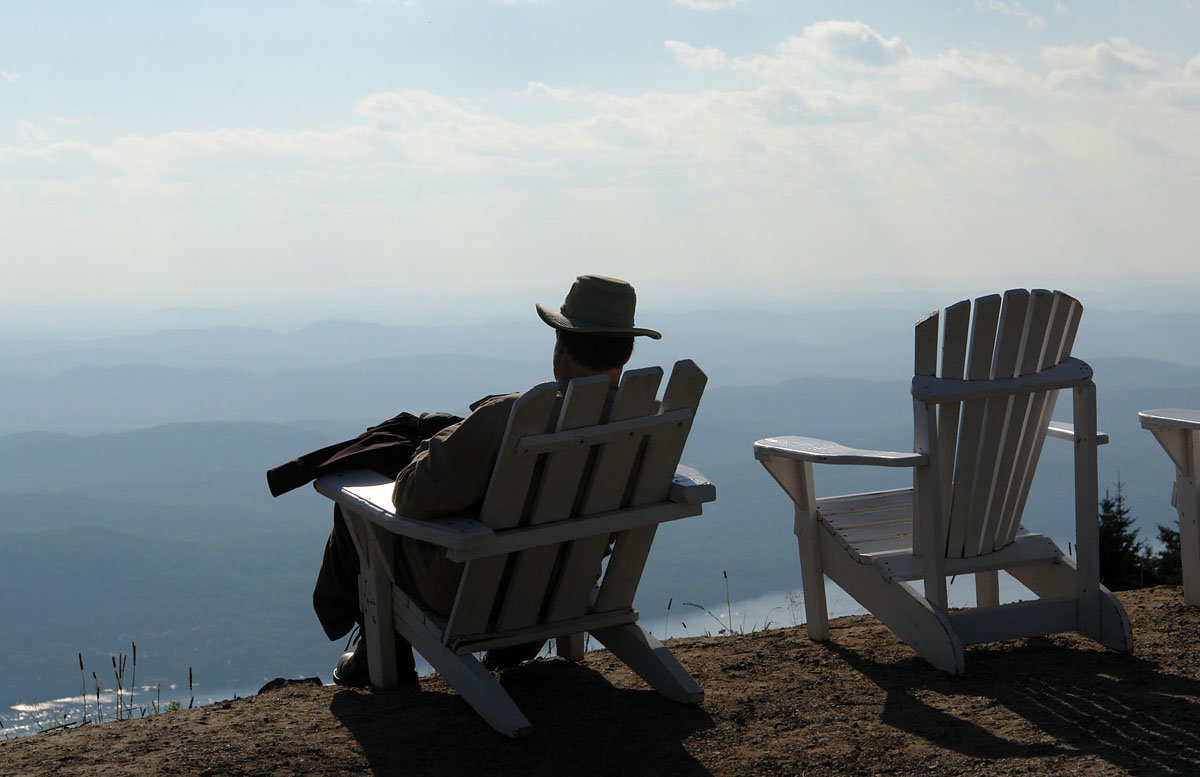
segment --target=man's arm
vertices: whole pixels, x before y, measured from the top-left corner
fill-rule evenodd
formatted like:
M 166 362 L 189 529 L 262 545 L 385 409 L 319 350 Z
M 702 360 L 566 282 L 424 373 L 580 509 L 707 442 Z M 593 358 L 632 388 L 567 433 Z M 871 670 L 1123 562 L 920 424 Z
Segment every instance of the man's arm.
M 410 462 L 397 476 L 393 496 L 397 513 L 414 519 L 427 520 L 466 510 L 482 502 L 486 492 L 513 405 L 519 393 L 489 398 L 476 406 L 473 413 L 462 421 L 442 430 L 420 446 Z

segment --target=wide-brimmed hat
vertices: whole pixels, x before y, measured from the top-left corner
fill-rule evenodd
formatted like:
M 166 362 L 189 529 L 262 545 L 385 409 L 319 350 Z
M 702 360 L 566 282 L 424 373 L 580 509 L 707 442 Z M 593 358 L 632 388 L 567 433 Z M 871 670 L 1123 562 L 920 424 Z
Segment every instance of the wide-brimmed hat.
M 541 304 L 536 305 L 537 312 L 546 323 L 557 329 L 589 334 L 616 336 L 644 336 L 660 340 L 661 334 L 654 330 L 634 326 L 636 295 L 633 286 L 624 280 L 591 274 L 578 276 L 568 293 L 560 309 L 556 312 Z

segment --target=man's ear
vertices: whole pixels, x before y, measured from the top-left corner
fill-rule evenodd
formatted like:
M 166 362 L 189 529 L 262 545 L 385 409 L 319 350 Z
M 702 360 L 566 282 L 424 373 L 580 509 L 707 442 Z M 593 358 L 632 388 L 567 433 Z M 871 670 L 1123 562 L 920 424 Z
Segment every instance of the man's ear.
M 565 348 L 560 340 L 556 340 L 553 352 L 552 363 L 554 375 L 557 378 L 563 367 L 564 360 L 566 356 Z

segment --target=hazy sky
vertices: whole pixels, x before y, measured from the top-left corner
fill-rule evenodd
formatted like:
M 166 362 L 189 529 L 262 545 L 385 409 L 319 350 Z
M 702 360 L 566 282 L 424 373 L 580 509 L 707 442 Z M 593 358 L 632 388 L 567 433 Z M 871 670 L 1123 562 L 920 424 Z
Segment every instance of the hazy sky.
M 952 283 L 986 275 L 1005 285 L 1155 282 L 1198 270 L 1200 234 L 1200 3 L 1195 0 L 828 2 L 793 0 L 408 0 L 207 0 L 203 2 L 6 0 L 0 10 L 0 294 L 9 308 L 107 301 L 139 308 L 351 297 L 360 290 L 421 304 L 458 288 L 474 306 L 561 289 L 579 271 L 628 276 L 661 296 L 677 288 L 715 296 L 764 290 L 778 298 L 826 287 L 876 289 L 950 275 Z

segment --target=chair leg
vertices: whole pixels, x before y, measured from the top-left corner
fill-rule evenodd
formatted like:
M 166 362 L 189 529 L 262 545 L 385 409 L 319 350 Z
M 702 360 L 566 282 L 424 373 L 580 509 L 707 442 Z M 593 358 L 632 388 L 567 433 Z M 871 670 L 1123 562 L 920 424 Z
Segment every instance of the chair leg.
M 816 641 L 824 641 L 830 638 L 823 568 L 819 537 L 820 529 L 817 520 L 797 508 L 796 514 L 797 538 L 804 598 L 806 630 L 810 638 Z
M 395 653 L 395 641 L 390 560 L 392 556 L 392 537 L 389 533 L 380 531 L 354 513 L 345 510 L 344 519 L 358 551 L 360 570 L 358 582 L 359 606 L 362 619 L 370 680 L 373 687 L 384 689 L 395 688 L 398 684 L 398 670 Z
M 1065 556 L 1055 562 L 1011 568 L 1006 571 L 1041 598 L 1074 597 L 1078 586 L 1078 572 L 1073 562 Z M 1080 632 L 1111 649 L 1123 652 L 1132 652 L 1132 633 L 1126 612 L 1117 598 L 1107 589 L 1097 584 L 1099 591 L 1099 628 L 1096 634 Z
M 559 657 L 572 661 L 578 661 L 582 660 L 584 653 L 584 633 L 581 632 L 572 634 L 560 636 L 556 638 L 556 651 Z
M 965 660 L 962 645 L 945 612 L 934 607 L 911 585 L 887 573 L 877 565 L 858 563 L 847 554 L 837 552 L 836 541 L 830 536 L 824 548 L 825 569 L 830 578 L 936 669 L 955 674 L 964 674 Z
M 497 731 L 511 738 L 527 736 L 532 728 L 531 724 L 495 677 L 472 655 L 458 655 L 440 642 L 420 620 L 414 609 L 410 608 L 405 593 L 393 588 L 394 596 L 398 601 L 395 611 L 397 629 L 429 663 L 464 699 L 483 719 Z
M 999 572 L 994 570 L 975 573 L 976 597 L 976 603 L 978 607 L 999 606 Z
M 363 627 L 371 685 L 376 688 L 385 689 L 395 688 L 398 684 L 398 670 L 395 652 L 395 635 L 392 618 L 391 583 L 376 570 L 369 569 L 360 578 L 359 587 L 363 620 Z
M 687 704 L 699 704 L 703 699 L 703 690 L 679 663 L 666 647 L 636 623 L 631 623 L 591 631 L 595 638 L 661 694 L 674 701 Z
M 1178 511 L 1184 595 L 1186 602 L 1194 606 L 1200 607 L 1200 491 L 1194 478 L 1178 476 L 1174 493 L 1174 503 Z M 1200 453 L 1200 448 L 1193 448 L 1193 458 Z
M 460 656 L 435 642 L 436 647 L 419 647 L 418 651 L 455 689 L 480 716 L 497 731 L 511 738 L 527 736 L 533 727 L 495 677 L 472 655 Z

